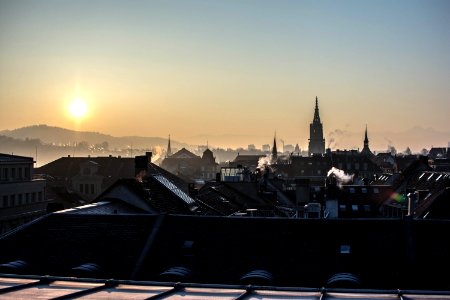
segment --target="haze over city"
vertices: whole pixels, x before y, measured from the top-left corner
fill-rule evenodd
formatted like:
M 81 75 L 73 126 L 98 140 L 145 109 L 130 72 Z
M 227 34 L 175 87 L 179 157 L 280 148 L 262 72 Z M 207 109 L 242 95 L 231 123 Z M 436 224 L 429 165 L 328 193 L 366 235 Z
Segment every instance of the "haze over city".
M 0 1 L 0 8 L 0 130 L 11 129 L 37 124 L 45 124 L 75 130 L 100 132 L 117 136 L 132 135 L 166 137 L 170 134 L 175 139 L 187 143 L 234 147 L 270 143 L 275 131 L 280 139 L 306 149 L 315 96 L 319 96 L 319 105 L 327 146 L 335 133 L 342 133 L 335 148 L 361 147 L 364 131 L 367 123 L 373 149 L 386 149 L 392 142 L 401 152 L 407 145 L 417 152 L 434 142 L 419 143 L 413 133 L 419 128 L 427 135 L 448 136 L 450 104 L 450 56 L 450 4 L 446 1 L 134 1 Z M 407 136 L 407 141 L 395 141 L 392 137 Z M 446 146 L 450 138 L 440 140 L 441 146 Z

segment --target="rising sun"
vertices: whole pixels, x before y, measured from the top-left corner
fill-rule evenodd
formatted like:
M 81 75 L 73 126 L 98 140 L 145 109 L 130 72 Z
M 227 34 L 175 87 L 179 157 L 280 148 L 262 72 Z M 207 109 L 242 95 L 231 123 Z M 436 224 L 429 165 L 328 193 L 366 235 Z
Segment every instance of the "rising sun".
M 76 118 L 81 118 L 86 115 L 87 111 L 87 105 L 85 101 L 79 98 L 77 98 L 70 103 L 69 110 L 71 115 Z

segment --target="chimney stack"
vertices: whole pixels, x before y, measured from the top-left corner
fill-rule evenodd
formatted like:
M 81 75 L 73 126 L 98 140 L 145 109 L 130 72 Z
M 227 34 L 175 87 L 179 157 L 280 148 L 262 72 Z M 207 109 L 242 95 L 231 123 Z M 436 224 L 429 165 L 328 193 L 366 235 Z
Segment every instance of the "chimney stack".
M 135 176 L 138 175 L 145 175 L 147 173 L 148 167 L 148 156 L 146 155 L 144 156 L 136 156 L 135 159 Z M 150 159 L 151 157 L 151 151 L 150 153 Z M 145 174 L 141 174 L 141 173 L 145 173 Z
M 152 153 L 153 152 L 146 152 L 146 155 L 145 155 L 147 158 L 147 162 L 150 163 L 151 163 Z

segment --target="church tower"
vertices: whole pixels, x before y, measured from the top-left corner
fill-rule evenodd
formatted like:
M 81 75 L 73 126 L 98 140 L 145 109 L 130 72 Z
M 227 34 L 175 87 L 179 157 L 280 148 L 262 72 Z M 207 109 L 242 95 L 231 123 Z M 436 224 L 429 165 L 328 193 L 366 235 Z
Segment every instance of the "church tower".
M 276 138 L 276 134 L 275 134 L 273 143 L 272 152 L 272 159 L 273 161 L 277 160 L 277 156 L 278 150 L 277 152 Z
M 316 95 L 316 103 L 313 121 L 310 125 L 310 134 L 309 145 L 308 152 L 309 150 L 309 155 L 316 154 L 324 154 L 325 152 L 325 140 L 323 137 L 323 128 L 322 124 L 320 120 L 318 104 L 318 99 Z
M 369 147 L 369 143 L 367 129 L 367 124 L 366 126 L 365 133 L 364 146 L 361 152 L 361 154 L 369 156 L 373 155 L 373 154 L 370 149 Z

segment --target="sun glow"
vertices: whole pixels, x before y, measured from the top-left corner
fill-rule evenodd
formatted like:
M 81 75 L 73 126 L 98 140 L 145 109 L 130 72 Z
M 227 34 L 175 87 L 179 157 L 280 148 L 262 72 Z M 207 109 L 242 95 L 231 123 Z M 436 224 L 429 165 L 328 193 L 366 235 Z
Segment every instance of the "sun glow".
M 71 102 L 69 108 L 70 114 L 74 117 L 78 119 L 81 118 L 86 115 L 87 111 L 87 105 L 85 101 L 79 98 L 77 98 Z

